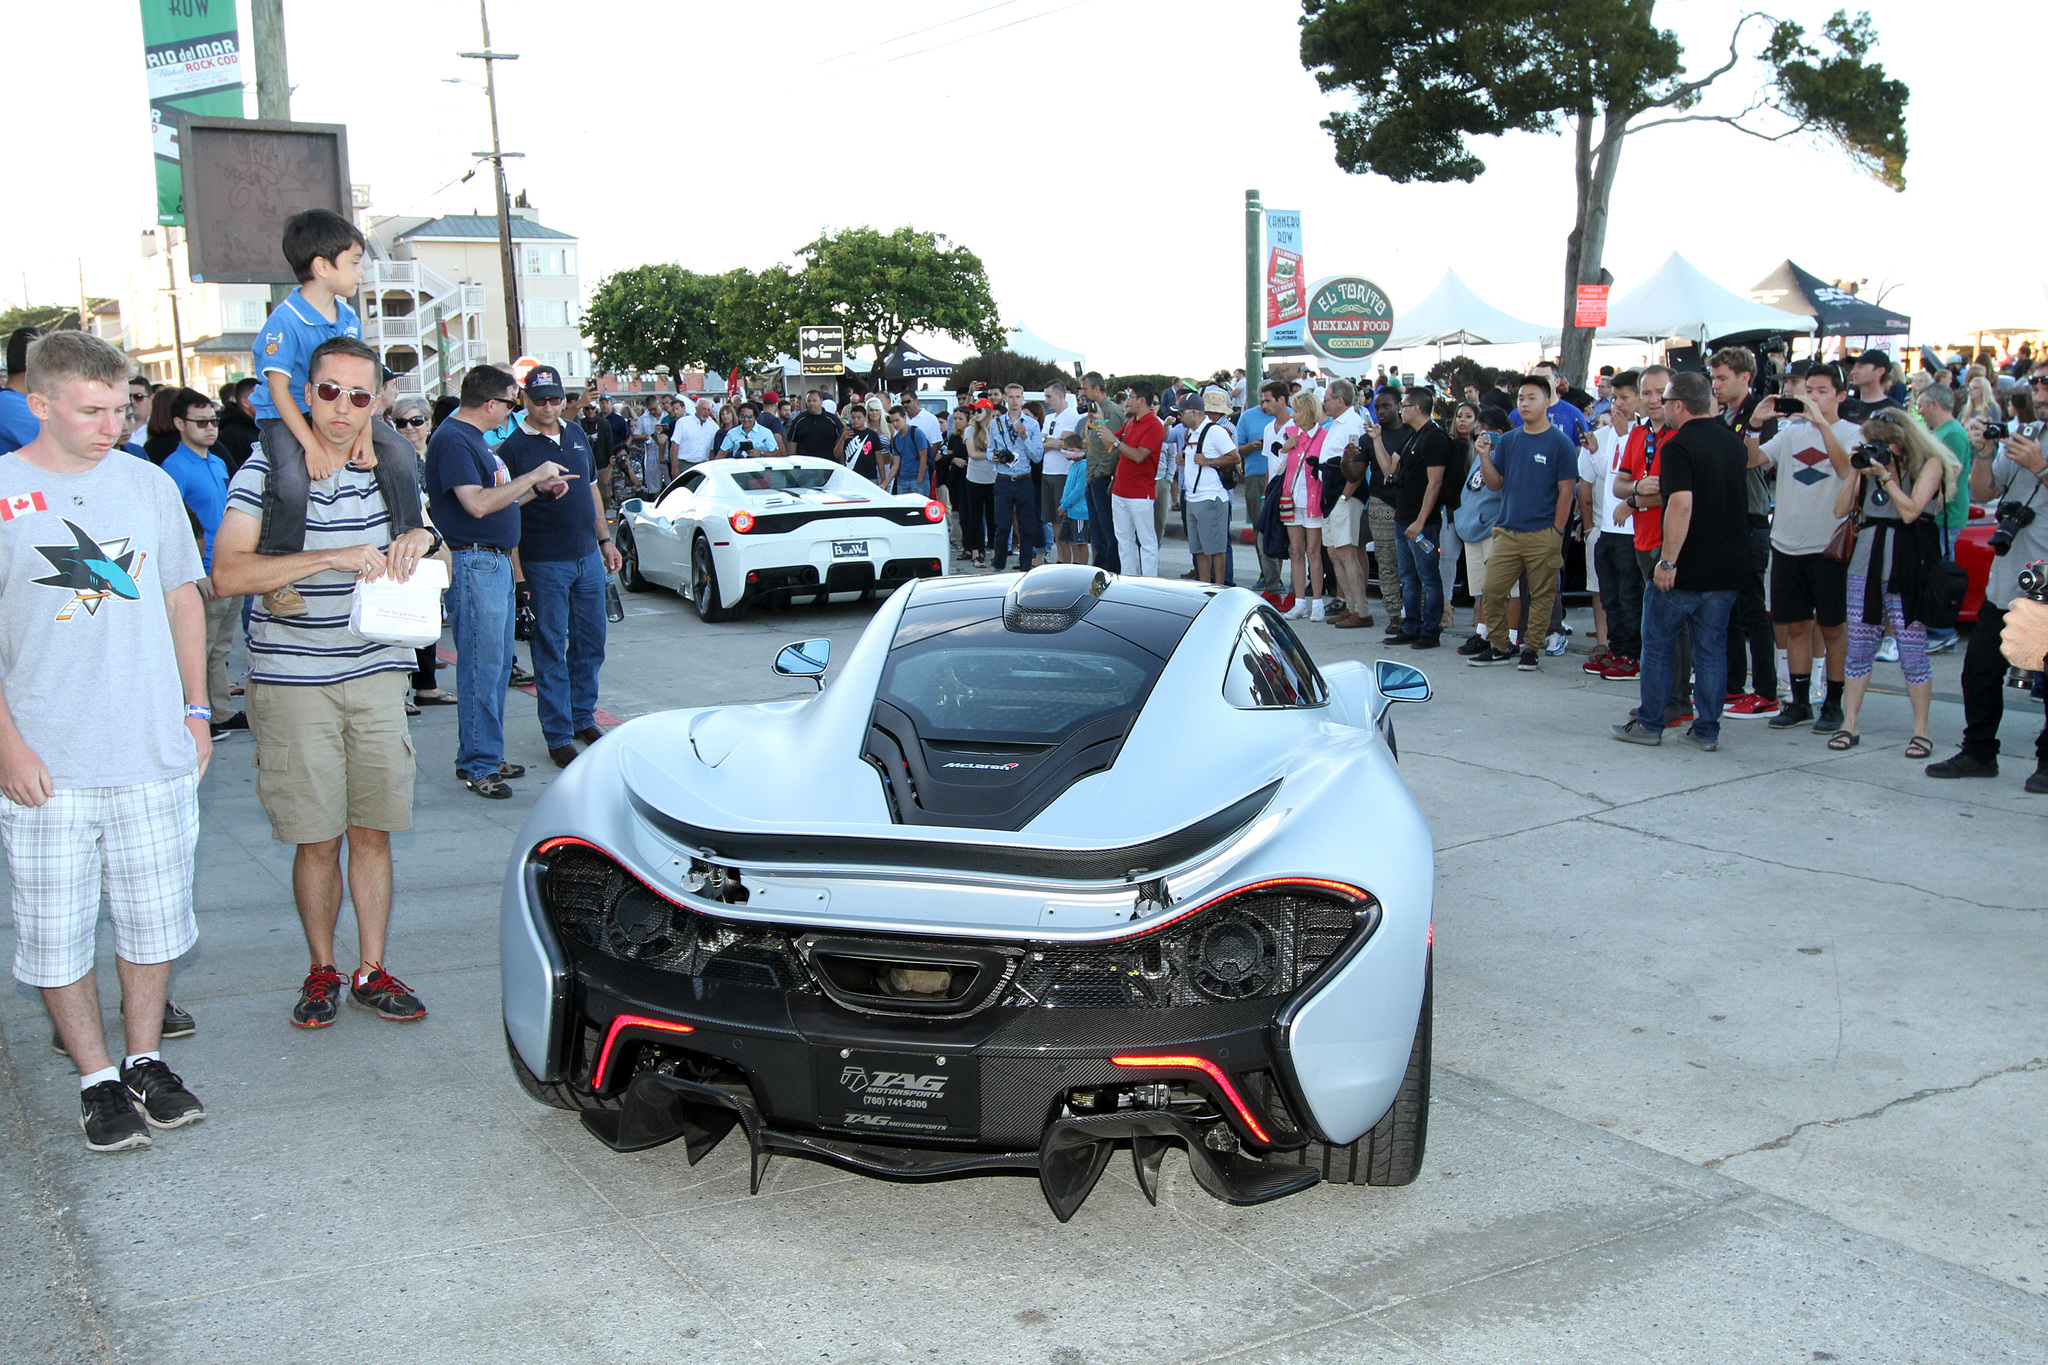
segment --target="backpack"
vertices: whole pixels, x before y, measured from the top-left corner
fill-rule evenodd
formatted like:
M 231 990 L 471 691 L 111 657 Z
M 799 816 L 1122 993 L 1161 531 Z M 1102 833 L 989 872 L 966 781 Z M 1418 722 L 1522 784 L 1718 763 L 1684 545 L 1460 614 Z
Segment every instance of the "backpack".
M 1223 490 L 1227 493 L 1235 490 L 1238 482 L 1238 465 L 1223 465 L 1219 466 L 1203 466 L 1216 474 Z M 1191 459 L 1202 452 L 1208 431 L 1222 424 L 1213 419 L 1207 421 L 1199 428 L 1192 444 L 1192 450 L 1187 457 Z M 1197 474 L 1197 485 L 1200 480 Z

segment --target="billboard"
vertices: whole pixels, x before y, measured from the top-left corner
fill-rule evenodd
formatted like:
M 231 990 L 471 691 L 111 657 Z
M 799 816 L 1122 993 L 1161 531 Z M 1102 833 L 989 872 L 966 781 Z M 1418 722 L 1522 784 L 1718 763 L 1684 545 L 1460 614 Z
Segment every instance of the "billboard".
M 345 125 L 217 118 L 180 114 L 178 120 L 190 276 L 194 282 L 295 284 L 296 280 L 280 249 L 284 220 L 307 208 L 325 208 L 353 221 L 348 172 Z
M 243 81 L 235 0 L 142 0 L 140 5 L 156 176 L 158 224 L 182 226 L 185 222 L 176 120 L 180 112 L 239 118 L 244 111 Z
M 1360 363 L 1381 347 L 1391 335 L 1395 316 L 1390 299 L 1375 283 L 1356 276 L 1331 276 L 1318 281 L 1309 291 L 1304 330 L 1307 348 L 1326 359 L 1345 364 Z
M 1266 259 L 1265 264 L 1266 322 L 1266 352 L 1298 351 L 1304 347 L 1303 320 L 1306 316 L 1305 285 L 1302 251 L 1301 218 L 1299 211 L 1265 210 Z

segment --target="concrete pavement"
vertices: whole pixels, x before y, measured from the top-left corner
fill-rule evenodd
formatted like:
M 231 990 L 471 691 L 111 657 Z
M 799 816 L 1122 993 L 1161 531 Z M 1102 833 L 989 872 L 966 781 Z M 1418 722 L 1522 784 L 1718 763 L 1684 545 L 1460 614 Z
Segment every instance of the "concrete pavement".
M 511 757 L 530 768 L 514 801 L 483 802 L 452 779 L 453 711 L 422 716 L 416 830 L 395 840 L 399 893 L 390 963 L 433 1011 L 421 1026 L 388 1026 L 357 1010 L 317 1035 L 284 1024 L 305 964 L 287 872 L 253 795 L 247 738 L 225 743 L 203 789 L 200 948 L 179 967 L 174 994 L 200 1018 L 199 1036 L 165 1047 L 212 1113 L 143 1154 L 94 1156 L 79 1141 L 73 1081 L 32 991 L 0 993 L 0 1203 L 8 1220 L 0 1334 L 20 1360 L 117 1361 L 627 1359 L 890 1361 L 2038 1361 L 2048 1356 L 2048 1153 L 2037 1132 L 2048 1098 L 2041 844 L 2048 800 L 2020 792 L 2025 763 L 1993 782 L 1933 783 L 1899 755 L 1910 729 L 1904 696 L 1873 696 L 1858 751 L 1831 755 L 1813 735 L 1730 721 L 1719 754 L 1623 747 L 1606 736 L 1633 696 L 1552 658 L 1538 675 L 1468 668 L 1448 650 L 1419 656 L 1438 698 L 1398 714 L 1403 769 L 1433 823 L 1439 852 L 1435 1105 L 1425 1174 L 1406 1190 L 1329 1188 L 1251 1210 L 1212 1202 L 1171 1156 L 1161 1208 L 1148 1208 L 1120 1161 L 1072 1224 L 1055 1224 L 1032 1181 L 996 1178 L 902 1187 L 780 1158 L 754 1198 L 735 1142 L 691 1169 L 676 1147 L 619 1157 L 520 1092 L 505 1067 L 497 1010 L 495 885 L 531 796 L 551 775 L 528 698 L 510 701 Z M 858 605 L 774 612 L 707 629 L 671 594 L 651 593 L 613 631 L 603 704 L 616 713 L 808 693 L 767 671 L 776 646 L 815 633 L 848 647 L 870 614 Z M 1378 657 L 1378 631 L 1303 630 L 1317 658 Z M 2027 703 L 2008 716 L 2007 748 L 2029 755 L 2040 712 Z M 1936 702 L 1937 754 L 1960 733 L 1960 706 Z M 1937 694 L 1956 692 L 1953 656 L 1937 657 Z

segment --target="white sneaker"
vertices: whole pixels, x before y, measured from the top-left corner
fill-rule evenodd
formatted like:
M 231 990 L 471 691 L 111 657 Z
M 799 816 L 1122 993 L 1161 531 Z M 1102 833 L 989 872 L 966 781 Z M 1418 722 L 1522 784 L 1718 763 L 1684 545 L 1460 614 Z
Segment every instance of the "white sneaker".
M 1887 636 L 1880 643 L 1874 655 L 1876 660 L 1889 663 L 1896 663 L 1899 659 L 1898 646 L 1895 637 Z
M 1569 645 L 1570 635 L 1559 632 L 1553 632 L 1545 638 L 1544 652 L 1550 656 L 1560 656 L 1565 653 Z
M 1308 616 L 1310 609 L 1309 599 L 1297 597 L 1294 606 L 1283 614 L 1283 619 L 1292 620 L 1299 620 Z
M 1324 599 L 1313 599 L 1308 619 L 1312 622 L 1322 622 L 1326 620 Z

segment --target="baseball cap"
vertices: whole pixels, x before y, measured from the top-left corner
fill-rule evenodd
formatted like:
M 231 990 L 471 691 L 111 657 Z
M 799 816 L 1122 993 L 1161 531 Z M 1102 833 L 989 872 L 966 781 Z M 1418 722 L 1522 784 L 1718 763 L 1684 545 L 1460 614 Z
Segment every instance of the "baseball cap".
M 1892 359 L 1888 352 L 1880 349 L 1871 349 L 1860 353 L 1850 364 L 1855 365 L 1874 364 L 1888 371 L 1892 364 Z
M 986 398 L 980 398 L 968 405 L 971 410 L 993 410 L 994 404 Z
M 781 400 L 780 395 L 775 391 L 770 390 L 764 393 L 761 400 L 763 403 L 771 405 L 778 404 Z
M 560 372 L 553 366 L 538 365 L 529 370 L 525 387 L 529 398 L 554 398 L 567 397 Z

